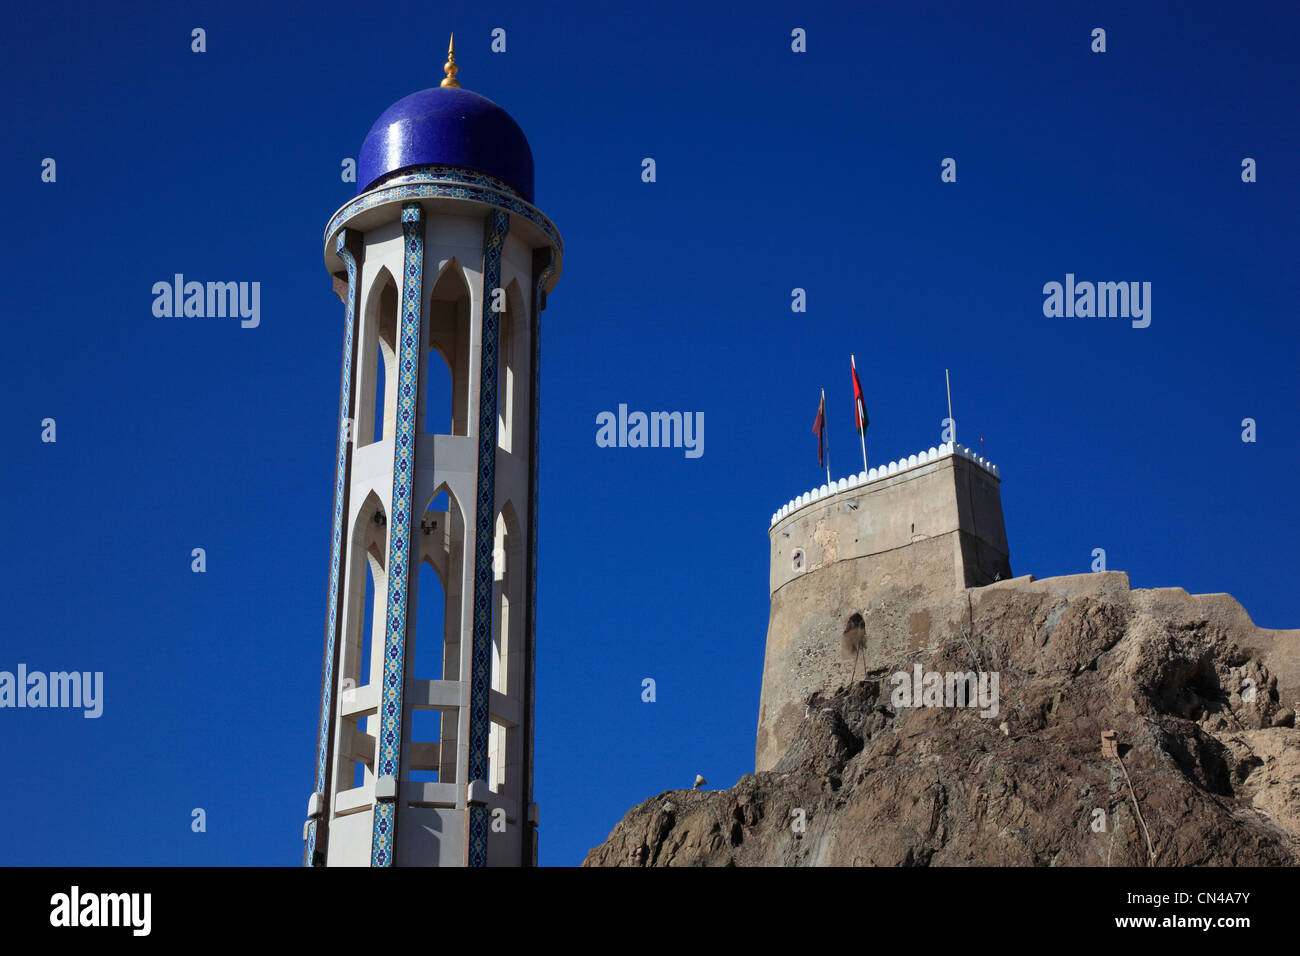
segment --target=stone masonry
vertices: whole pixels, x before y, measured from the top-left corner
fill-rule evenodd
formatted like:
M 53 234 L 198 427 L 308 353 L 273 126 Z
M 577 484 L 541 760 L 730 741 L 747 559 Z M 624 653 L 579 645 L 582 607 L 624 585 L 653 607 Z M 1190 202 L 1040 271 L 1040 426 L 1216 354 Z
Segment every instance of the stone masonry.
M 946 626 L 961 591 L 1012 577 L 996 467 L 961 446 L 950 443 L 804 495 L 772 516 L 770 581 L 771 605 L 759 714 L 755 761 L 756 771 L 770 770 L 788 749 L 804 716 L 807 697 L 848 682 L 855 668 L 860 676 L 873 661 L 891 658 L 896 652 L 928 646 Z M 861 654 L 846 653 L 840 646 L 847 620 L 860 612 L 867 628 Z

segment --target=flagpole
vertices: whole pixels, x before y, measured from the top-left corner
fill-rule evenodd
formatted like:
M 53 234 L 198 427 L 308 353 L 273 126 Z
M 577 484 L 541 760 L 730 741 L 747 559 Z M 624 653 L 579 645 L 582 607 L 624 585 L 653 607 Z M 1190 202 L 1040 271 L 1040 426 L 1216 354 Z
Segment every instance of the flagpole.
M 952 415 L 951 394 L 949 371 L 946 367 L 945 372 L 945 378 L 947 389 L 948 411 L 948 417 L 951 429 L 952 441 L 956 445 L 955 430 L 955 422 Z
M 868 470 L 867 461 L 867 457 L 865 449 L 865 429 L 861 427 L 859 421 L 859 432 L 864 466 L 863 471 L 864 475 Z M 851 352 L 851 367 L 853 371 L 856 383 L 856 375 L 855 356 Z M 855 418 L 859 416 L 861 410 L 855 408 Z
M 829 465 L 829 431 L 824 419 L 823 426 L 827 480 L 828 489 L 831 484 Z M 824 386 L 821 389 L 821 396 L 822 408 L 824 409 L 825 398 L 824 391 Z

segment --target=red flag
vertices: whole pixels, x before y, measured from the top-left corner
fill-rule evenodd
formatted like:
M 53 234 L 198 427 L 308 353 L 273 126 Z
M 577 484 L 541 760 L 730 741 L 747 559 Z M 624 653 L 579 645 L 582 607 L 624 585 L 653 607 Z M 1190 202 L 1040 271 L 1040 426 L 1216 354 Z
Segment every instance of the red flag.
M 812 430 L 817 435 L 818 441 L 818 454 L 819 466 L 824 467 L 824 443 L 826 422 L 825 421 L 825 407 L 824 392 L 823 392 L 817 415 Z
M 855 363 L 851 356 L 851 366 L 855 403 L 855 421 L 858 433 L 862 436 L 869 424 L 869 419 L 865 407 L 862 388 L 856 372 Z

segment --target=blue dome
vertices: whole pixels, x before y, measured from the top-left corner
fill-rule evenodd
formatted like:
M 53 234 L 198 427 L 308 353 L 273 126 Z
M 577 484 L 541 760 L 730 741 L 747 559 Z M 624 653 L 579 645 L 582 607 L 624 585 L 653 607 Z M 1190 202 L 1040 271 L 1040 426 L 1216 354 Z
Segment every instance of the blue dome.
M 487 98 L 460 87 L 437 87 L 410 94 L 389 107 L 377 120 L 363 142 L 358 159 L 358 195 L 385 178 L 408 167 L 431 164 L 450 165 L 478 171 L 502 180 L 528 202 L 533 202 L 534 170 L 531 150 L 523 131 L 507 112 Z

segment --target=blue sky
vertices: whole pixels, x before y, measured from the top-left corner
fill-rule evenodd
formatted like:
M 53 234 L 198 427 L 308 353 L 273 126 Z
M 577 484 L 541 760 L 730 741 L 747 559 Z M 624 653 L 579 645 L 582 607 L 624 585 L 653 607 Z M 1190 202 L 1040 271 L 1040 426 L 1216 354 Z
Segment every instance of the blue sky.
M 439 81 L 448 31 L 456 31 L 462 84 L 505 106 L 528 134 L 536 161 L 537 202 L 565 235 L 566 270 L 544 316 L 536 776 L 543 864 L 575 865 L 637 801 L 704 776 L 720 787 L 751 771 L 767 616 L 768 518 L 781 504 L 822 481 L 810 427 L 825 385 L 835 477 L 859 467 L 847 357 L 855 351 L 870 413 L 868 453 L 879 462 L 938 445 L 948 367 L 959 437 L 999 464 L 1013 571 L 1042 577 L 1088 571 L 1096 547 L 1135 584 L 1234 593 L 1261 627 L 1297 626 L 1297 215 L 1297 19 L 1283 3 L 1023 3 L 991 4 L 548 5 L 300 4 L 31 5 L 8 12 L 0 43 L 8 197 L 3 385 L 4 601 L 0 669 L 104 671 L 104 714 L 1 709 L 0 863 L 296 865 L 313 769 L 324 621 L 342 311 L 322 262 L 321 229 L 354 189 L 338 172 L 391 102 Z M 196 279 L 261 282 L 261 324 L 153 316 L 151 286 L 179 272 Z M 1044 317 L 1042 285 L 1070 273 L 1083 280 L 1152 282 L 1152 323 Z M 597 448 L 595 416 L 618 407 L 705 413 L 705 451 Z M 1107 30 L 1107 53 L 1089 52 L 1093 27 Z M 957 183 L 940 183 L 942 158 L 957 160 Z M 791 313 L 792 288 L 807 289 L 808 312 Z M 507 30 L 507 53 L 488 51 L 494 27 Z M 207 573 L 190 572 L 193 547 L 207 549 Z M 192 28 L 207 30 L 207 53 L 190 52 Z M 1241 182 L 1242 158 L 1257 160 L 1258 182 Z M 657 160 L 657 183 L 641 182 L 642 158 Z M 807 30 L 807 53 L 790 51 L 793 28 Z M 657 702 L 641 702 L 642 678 L 657 680 Z M 44 418 L 57 420 L 57 443 L 40 441 Z M 207 832 L 191 833 L 192 809 L 207 811 Z M 40 181 L 44 157 L 56 159 L 57 181 Z M 1245 417 L 1257 420 L 1257 442 L 1241 441 Z

